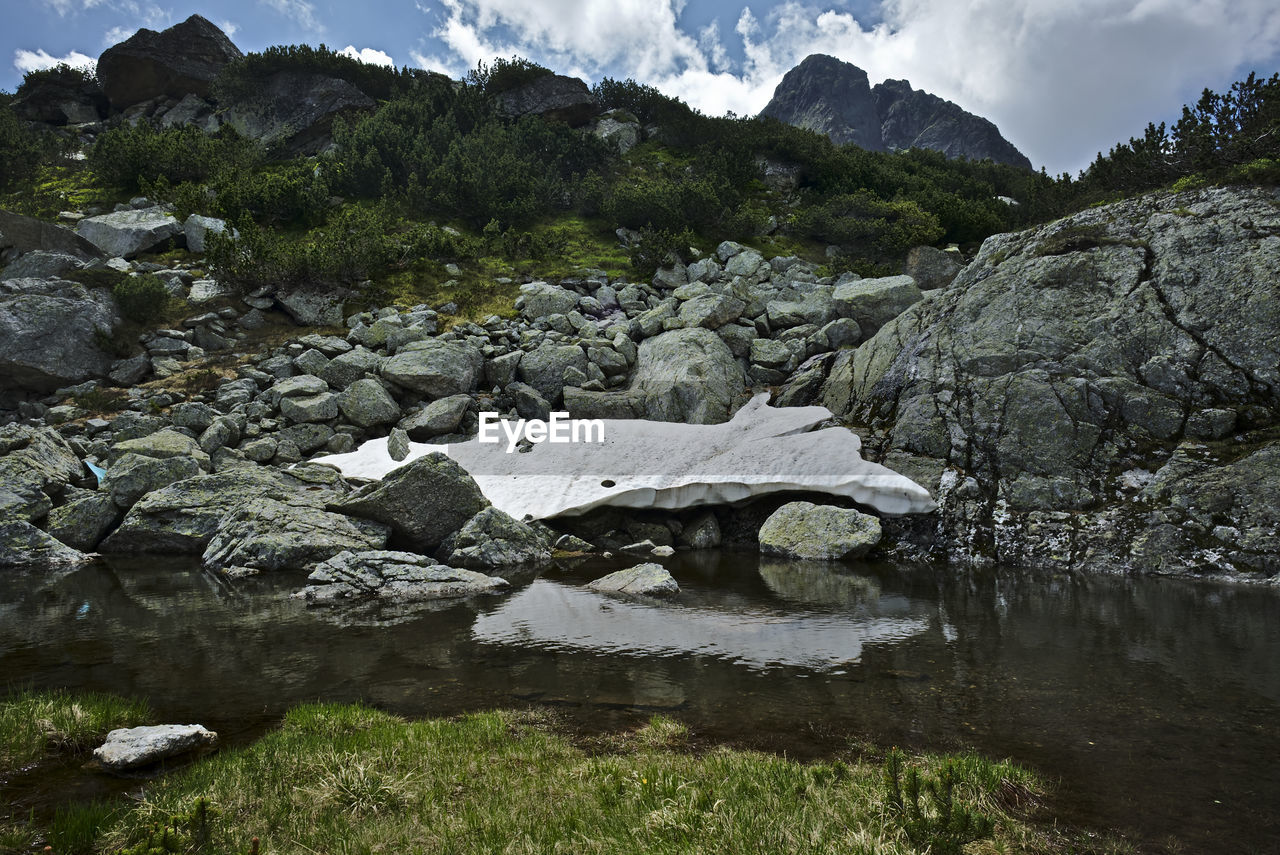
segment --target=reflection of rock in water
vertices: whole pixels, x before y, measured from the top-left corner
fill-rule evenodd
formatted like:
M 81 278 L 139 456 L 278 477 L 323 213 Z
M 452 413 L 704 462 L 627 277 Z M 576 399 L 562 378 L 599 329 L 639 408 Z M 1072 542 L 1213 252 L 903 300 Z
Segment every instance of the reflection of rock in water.
M 864 603 L 873 604 L 880 598 L 880 585 L 875 579 L 851 572 L 842 565 L 829 562 L 777 560 L 762 557 L 758 569 L 760 576 L 771 591 L 783 598 L 808 605 L 825 606 L 851 606 Z

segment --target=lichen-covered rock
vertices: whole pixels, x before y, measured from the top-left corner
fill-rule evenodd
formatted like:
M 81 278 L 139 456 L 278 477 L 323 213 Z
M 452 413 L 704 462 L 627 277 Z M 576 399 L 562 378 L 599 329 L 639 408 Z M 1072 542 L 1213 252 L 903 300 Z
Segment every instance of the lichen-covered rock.
M 872 279 L 862 279 L 840 284 L 833 291 L 833 302 L 841 317 L 851 318 L 857 322 L 863 335 L 871 335 L 885 324 L 897 317 L 913 305 L 923 299 L 923 294 L 911 277 L 905 275 Z
M 963 267 L 958 258 L 958 253 L 942 251 L 930 246 L 918 246 L 909 251 L 902 273 L 912 278 L 917 286 L 923 291 L 940 289 L 949 286 Z
M 766 554 L 803 559 L 828 560 L 856 559 L 862 557 L 880 542 L 882 534 L 879 518 L 855 510 L 803 502 L 793 502 L 782 506 L 770 516 L 760 528 L 758 539 L 760 551 Z
M 93 751 L 94 760 L 110 771 L 120 772 L 149 765 L 194 751 L 211 748 L 217 743 L 217 733 L 196 724 L 182 725 L 169 724 L 118 729 L 109 732 L 103 745 Z
M 462 419 L 473 403 L 470 395 L 456 395 L 430 402 L 418 412 L 404 419 L 399 426 L 404 430 L 409 439 L 418 442 L 425 442 L 438 435 L 451 433 L 457 429 Z
M 417 602 L 498 592 L 508 588 L 508 583 L 503 579 L 445 566 L 426 556 L 406 552 L 386 550 L 344 551 L 317 566 L 308 577 L 310 584 L 294 596 L 315 603 L 332 603 L 355 599 L 374 598 L 395 602 Z
M 388 528 L 378 523 L 326 511 L 305 500 L 278 501 L 270 498 L 253 497 L 234 508 L 221 519 L 201 558 L 205 566 L 216 569 L 237 567 L 268 571 L 299 569 L 324 561 L 343 551 L 380 549 L 386 545 Z
M 100 544 L 99 549 L 105 553 L 140 554 L 201 554 L 218 528 L 219 521 L 230 511 L 243 503 L 259 499 L 294 502 L 307 501 L 320 510 L 338 495 L 330 490 L 306 490 L 306 484 L 287 474 L 263 467 L 248 467 L 217 474 L 190 478 L 149 493 L 130 509 L 121 525 Z
M 640 343 L 633 380 L 628 393 L 634 401 L 637 416 L 656 421 L 674 421 L 692 424 L 713 424 L 727 421 L 747 397 L 745 393 L 747 382 L 739 364 L 720 337 L 707 328 L 670 330 Z
M 210 462 L 208 454 L 201 450 L 197 440 L 175 430 L 166 428 L 143 436 L 116 443 L 111 452 L 113 459 L 119 460 L 129 453 L 158 459 L 179 458 L 191 458 L 203 469 L 208 469 Z
M 109 467 L 100 485 L 118 507 L 128 509 L 138 502 L 144 495 L 179 481 L 195 477 L 201 474 L 200 466 L 193 458 L 180 456 L 158 458 L 127 452 Z
M 507 566 L 535 564 L 550 560 L 551 554 L 549 546 L 543 537 L 530 526 L 493 507 L 486 507 L 466 522 L 452 539 L 450 552 L 447 559 L 447 564 L 474 569 L 489 569 Z
M 348 421 L 357 426 L 366 428 L 378 425 L 396 423 L 401 417 L 401 411 L 399 406 L 386 390 L 381 383 L 373 379 L 361 379 L 355 381 L 337 396 L 337 404 Z
M 383 377 L 400 387 L 420 393 L 432 398 L 441 398 L 474 391 L 480 378 L 484 360 L 476 348 L 468 344 L 430 339 L 408 344 L 382 363 L 380 370 Z
M 128 210 L 84 218 L 77 226 L 77 233 L 92 243 L 110 257 L 132 258 L 142 252 L 152 249 L 182 233 L 182 225 L 161 206 L 142 209 Z
M 111 370 L 114 358 L 100 343 L 103 336 L 110 336 L 122 322 L 110 293 L 100 289 L 88 289 L 73 282 L 39 279 L 16 279 L 0 282 L 0 389 L 23 389 L 44 392 L 104 376 Z
M 366 485 L 342 500 L 332 503 L 331 508 L 341 513 L 383 523 L 391 527 L 396 539 L 418 552 L 431 552 L 447 537 L 457 531 L 472 517 L 490 504 L 468 473 L 454 461 L 442 454 L 434 453 L 419 457 L 387 474 L 380 482 Z
M 657 563 L 646 563 L 608 574 L 591 582 L 588 587 L 601 593 L 657 597 L 672 596 L 679 592 L 678 584 L 668 571 Z
M 554 314 L 566 314 L 574 309 L 578 302 L 578 295 L 564 288 L 539 281 L 522 284 L 520 288 L 521 314 L 532 320 L 543 319 Z
M 84 466 L 64 437 L 51 428 L 37 428 L 21 425 L 9 425 L 0 428 L 0 518 L 11 517 L 33 520 L 42 518 L 51 508 L 50 497 L 60 495 L 67 485 L 84 475 Z
M 0 567 L 35 567 L 73 564 L 90 560 L 89 556 L 64 544 L 25 520 L 10 518 L 0 520 Z
M 72 548 L 85 552 L 93 552 L 103 538 L 119 523 L 123 512 L 110 495 L 103 491 L 78 491 L 63 504 L 49 511 L 46 527 L 47 533 Z
M 1183 532 L 1175 541 L 1194 544 L 1175 562 L 1205 571 L 1231 570 L 1273 572 L 1274 560 L 1260 545 L 1270 518 L 1265 493 L 1241 489 L 1229 509 L 1192 512 L 1202 476 L 1173 479 L 1162 492 L 1140 493 L 1126 473 L 1159 471 L 1181 444 L 1230 429 L 1236 440 L 1206 445 L 1204 474 L 1239 462 L 1243 451 L 1265 447 L 1280 410 L 1280 293 L 1274 271 L 1280 268 L 1280 210 L 1271 189 L 1218 188 L 1177 194 L 1155 194 L 1090 210 L 1021 233 L 993 236 L 950 286 L 911 308 L 854 351 L 835 355 L 822 399 L 835 412 L 872 426 L 869 445 L 882 448 L 885 462 L 917 472 L 943 493 L 943 551 L 970 560 L 1123 570 L 1149 567 L 1156 547 L 1146 529 L 1165 524 Z
M 543 398 L 553 406 L 561 400 L 565 383 L 565 372 L 571 368 L 585 372 L 588 363 L 585 352 L 578 345 L 546 343 L 526 353 L 519 363 L 518 374 L 521 380 L 536 389 Z

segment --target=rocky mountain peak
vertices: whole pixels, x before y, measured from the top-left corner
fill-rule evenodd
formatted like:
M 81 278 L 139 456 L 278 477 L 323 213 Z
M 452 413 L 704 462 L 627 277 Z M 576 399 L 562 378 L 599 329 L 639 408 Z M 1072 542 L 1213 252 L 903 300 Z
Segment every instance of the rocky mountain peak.
M 811 55 L 786 74 L 761 114 L 828 135 L 837 144 L 852 143 L 874 151 L 895 150 L 916 147 L 940 151 L 950 157 L 986 159 L 1030 169 L 1031 161 L 1001 135 L 995 124 L 929 92 L 913 89 L 908 80 L 887 80 L 871 88 L 866 72 L 854 65 L 826 55 Z
M 160 97 L 181 98 L 189 93 L 208 98 L 214 78 L 222 67 L 244 55 L 221 29 L 200 15 L 193 14 L 188 19 L 161 32 L 143 28 L 128 39 L 107 49 L 98 60 L 97 69 L 104 91 L 113 109 L 119 110 L 137 103 Z

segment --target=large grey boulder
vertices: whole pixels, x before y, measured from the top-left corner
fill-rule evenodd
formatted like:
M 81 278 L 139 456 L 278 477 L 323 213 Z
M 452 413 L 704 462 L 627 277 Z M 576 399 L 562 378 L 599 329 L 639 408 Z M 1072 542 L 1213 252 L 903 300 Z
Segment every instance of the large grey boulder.
M 517 117 L 531 115 L 562 122 L 575 127 L 585 124 L 600 112 L 599 105 L 585 82 L 576 78 L 552 74 L 547 74 L 498 95 L 498 102 L 501 109 L 509 115 Z
M 394 423 L 401 419 L 401 409 L 379 381 L 372 379 L 362 379 L 354 382 L 336 397 L 337 404 L 348 421 L 357 426 L 367 428 L 377 425 Z
M 171 724 L 118 729 L 109 732 L 103 745 L 94 750 L 93 755 L 95 760 L 110 771 L 120 772 L 156 763 L 166 759 L 213 747 L 217 742 L 217 734 L 197 724 L 181 725 Z
M 7 266 L 0 275 L 0 279 L 49 279 L 60 278 L 65 274 L 82 269 L 85 265 L 85 261 L 79 257 L 66 252 L 55 250 L 35 250 L 24 254 Z
M 266 571 L 301 569 L 326 560 L 343 551 L 381 549 L 386 545 L 389 530 L 386 526 L 366 520 L 358 520 L 318 508 L 305 499 L 282 501 L 268 498 L 254 497 L 234 508 L 221 519 L 202 556 L 204 566 L 216 569 L 243 568 Z
M 347 600 L 374 598 L 395 602 L 416 602 L 498 592 L 508 588 L 506 580 L 467 570 L 462 570 L 443 565 L 426 556 L 406 552 L 386 550 L 344 551 L 317 566 L 308 577 L 309 585 L 294 596 L 310 602 L 330 604 Z
M 107 49 L 97 61 L 96 73 L 113 108 L 119 110 L 140 102 L 162 97 L 181 98 L 190 92 L 205 97 L 210 96 L 212 84 L 219 71 L 228 63 L 244 56 L 218 27 L 199 15 L 193 15 L 184 21 L 161 32 L 143 28 L 126 40 Z
M 1273 571 L 1274 558 L 1260 547 L 1269 518 L 1267 493 L 1242 489 L 1230 506 L 1196 495 L 1209 475 L 1172 479 L 1161 492 L 1141 493 L 1142 480 L 1163 468 L 1180 445 L 1203 445 L 1205 472 L 1224 471 L 1267 445 L 1280 408 L 1280 296 L 1274 271 L 1280 268 L 1280 212 L 1271 189 L 1220 188 L 1177 194 L 1155 194 L 1094 209 L 1021 233 L 993 236 L 947 289 L 911 308 L 854 351 L 836 354 L 822 394 L 826 406 L 871 426 L 871 442 L 884 447 L 887 461 L 943 488 L 943 547 L 957 556 L 1064 567 L 1155 569 L 1149 528 L 1165 525 L 1181 529 L 1188 551 L 1178 558 L 1202 570 Z
M 383 377 L 400 387 L 417 392 L 432 398 L 441 398 L 474 391 L 480 378 L 484 360 L 478 349 L 468 344 L 430 339 L 411 343 L 381 364 L 380 372 Z
M 565 384 L 565 372 L 571 368 L 585 372 L 588 364 L 586 354 L 579 345 L 546 343 L 524 354 L 519 364 L 518 377 L 535 389 L 553 407 L 561 400 Z
M 576 307 L 578 300 L 577 294 L 564 288 L 539 281 L 521 284 L 519 297 L 521 314 L 533 321 L 555 314 L 566 314 Z
M 943 289 L 952 283 L 963 267 L 958 258 L 958 253 L 939 250 L 928 246 L 919 246 L 911 249 L 904 264 L 903 274 L 911 277 L 922 291 Z
M 424 442 L 442 434 L 448 434 L 456 430 L 472 403 L 472 398 L 468 395 L 456 395 L 430 402 L 418 412 L 404 419 L 399 425 L 405 432 L 409 439 L 418 442 Z
M 102 540 L 121 520 L 122 512 L 110 495 L 103 491 L 78 491 L 66 503 L 49 511 L 46 528 L 48 534 L 70 547 L 85 552 L 93 552 Z
M 858 280 L 838 284 L 832 295 L 835 308 L 841 317 L 856 320 L 863 336 L 869 336 L 922 299 L 923 295 L 911 277 L 904 275 Z
M 9 425 L 0 428 L 0 510 L 0 518 L 9 517 L 37 520 L 45 515 L 51 507 L 50 497 L 60 495 L 68 485 L 85 474 L 83 465 L 65 438 L 52 428 L 34 428 L 22 425 Z
M 75 564 L 90 560 L 89 556 L 64 544 L 25 520 L 12 518 L 0 518 L 0 568 L 11 567 L 36 567 Z
M 766 554 L 802 559 L 829 560 L 856 559 L 862 557 L 880 542 L 882 534 L 879 518 L 855 510 L 803 502 L 793 502 L 784 505 L 768 517 L 759 530 L 758 539 L 760 551 Z
M 102 343 L 123 322 L 108 292 L 60 280 L 17 279 L 0 282 L 0 389 L 24 389 L 43 392 L 105 376 L 116 358 L 104 349 Z
M 345 293 L 337 291 L 320 289 L 310 285 L 282 287 L 275 292 L 274 298 L 278 306 L 298 325 L 313 327 L 335 327 L 341 325 L 343 317 Z
M 157 247 L 182 233 L 182 224 L 161 206 L 121 211 L 85 218 L 77 225 L 77 233 L 93 244 L 110 257 L 132 258 L 141 253 Z
M 669 331 L 641 342 L 629 395 L 636 401 L 636 412 L 639 417 L 657 421 L 676 421 L 694 424 L 711 424 L 727 421 L 746 399 L 745 390 L 747 383 L 741 367 L 723 340 L 705 327 Z
M 11 248 L 23 253 L 35 251 L 50 251 L 68 254 L 87 261 L 105 258 L 101 250 L 69 228 L 27 216 L 0 210 L 0 250 Z
M 541 535 L 528 525 L 493 507 L 489 507 L 482 510 L 464 524 L 451 541 L 452 548 L 447 559 L 447 564 L 474 569 L 489 569 L 507 566 L 537 564 L 550 560 L 551 552 L 549 545 Z
M 206 236 L 211 233 L 221 234 L 226 233 L 227 227 L 225 220 L 191 213 L 183 223 L 183 229 L 186 239 L 187 249 L 195 253 L 202 253 L 206 251 Z
M 177 458 L 192 459 L 203 469 L 208 469 L 211 458 L 200 448 L 197 440 L 174 429 L 166 428 L 143 436 L 116 443 L 111 450 L 112 460 L 118 460 L 130 454 L 159 459 Z
M 587 587 L 598 592 L 619 595 L 662 597 L 676 595 L 679 591 L 678 584 L 668 571 L 657 563 L 646 563 L 608 574 L 591 582 Z
M 224 114 L 224 121 L 245 136 L 269 146 L 280 145 L 292 154 L 315 154 L 330 144 L 333 121 L 337 118 L 373 108 L 376 103 L 353 85 L 344 80 L 304 71 L 280 71 L 266 79 L 250 94 L 233 102 Z
M 145 494 L 180 481 L 201 475 L 201 468 L 195 459 L 185 456 L 158 458 L 128 452 L 110 466 L 100 485 L 118 507 L 128 509 L 138 502 Z
M 334 511 L 386 524 L 391 527 L 396 539 L 415 551 L 427 553 L 434 550 L 447 537 L 457 531 L 472 517 L 490 504 L 472 478 L 454 461 L 442 454 L 432 453 L 418 458 L 390 472 L 379 482 L 367 485 L 330 506 Z
M 287 474 L 263 467 L 248 466 L 213 475 L 197 476 L 148 493 L 130 509 L 121 525 L 100 544 L 99 549 L 105 553 L 136 554 L 201 554 L 218 528 L 219 521 L 242 503 L 263 499 L 294 502 L 309 501 L 318 509 L 337 497 L 336 493 L 325 490 L 306 490 L 307 485 Z

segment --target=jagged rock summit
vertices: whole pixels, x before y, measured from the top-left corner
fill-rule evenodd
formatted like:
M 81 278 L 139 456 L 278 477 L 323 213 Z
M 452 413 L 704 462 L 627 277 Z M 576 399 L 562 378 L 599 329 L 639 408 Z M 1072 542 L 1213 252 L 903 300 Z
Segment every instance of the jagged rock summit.
M 953 158 L 985 159 L 1030 169 L 1031 161 L 1003 137 L 991 121 L 967 112 L 957 105 L 922 90 L 913 90 L 907 80 L 887 80 L 871 88 L 866 71 L 828 55 L 812 54 L 785 75 L 761 115 L 828 135 L 837 144 L 852 143 L 873 152 L 917 147 L 939 151 Z
M 106 96 L 116 111 L 151 99 L 163 97 L 181 98 L 189 93 L 208 98 L 214 80 L 222 66 L 244 55 L 218 27 L 199 15 L 192 15 L 188 19 L 161 32 L 143 28 L 128 39 L 107 49 L 98 60 L 97 72 Z

